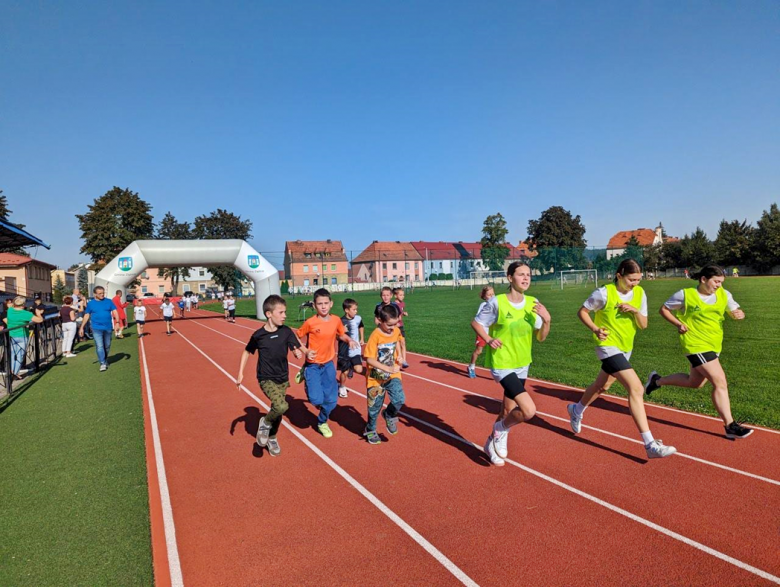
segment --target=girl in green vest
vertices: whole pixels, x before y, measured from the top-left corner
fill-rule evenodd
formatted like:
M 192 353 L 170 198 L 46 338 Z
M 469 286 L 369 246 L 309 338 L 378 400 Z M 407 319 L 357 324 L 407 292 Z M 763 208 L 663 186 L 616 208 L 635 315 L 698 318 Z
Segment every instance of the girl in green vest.
M 661 315 L 677 328 L 684 353 L 692 366 L 689 373 L 678 373 L 662 377 L 655 371 L 650 374 L 645 389 L 648 395 L 663 385 L 691 388 L 700 388 L 709 380 L 712 384 L 712 401 L 725 425 L 726 437 L 730 439 L 742 439 L 752 434 L 753 430 L 738 424 L 732 417 L 726 377 L 718 357 L 722 349 L 724 316 L 727 312 L 734 320 L 743 320 L 745 315 L 728 291 L 723 288 L 725 273 L 723 269 L 715 265 L 708 265 L 692 275 L 698 282 L 698 286 L 677 291 L 660 309 Z
M 551 320 L 549 312 L 536 298 L 524 294 L 531 284 L 531 269 L 523 263 L 513 261 L 507 269 L 509 292 L 495 296 L 481 305 L 477 315 L 472 323 L 472 327 L 478 336 L 483 338 L 487 344 L 486 366 L 490 368 L 494 379 L 502 386 L 504 393 L 502 408 L 484 447 L 485 451 L 493 465 L 504 466 L 507 455 L 507 441 L 510 428 L 533 418 L 536 412 L 535 404 L 524 388 L 532 358 L 531 350 L 534 333 L 538 342 L 543 342 L 549 333 Z
M 629 409 L 642 438 L 648 458 L 660 458 L 672 455 L 677 451 L 674 447 L 663 445 L 662 440 L 655 440 L 650 430 L 644 407 L 643 395 L 644 391 L 641 381 L 629 362 L 636 332 L 647 327 L 647 301 L 643 288 L 639 285 L 642 275 L 640 266 L 633 259 L 625 259 L 617 267 L 614 283 L 596 289 L 578 311 L 578 317 L 593 334 L 593 339 L 596 344 L 596 355 L 601 360 L 602 368 L 596 379 L 586 390 L 579 403 L 567 405 L 572 430 L 576 434 L 580 433 L 584 411 L 599 395 L 609 390 L 616 379 L 629 392 Z M 591 319 L 590 312 L 595 312 L 595 318 Z

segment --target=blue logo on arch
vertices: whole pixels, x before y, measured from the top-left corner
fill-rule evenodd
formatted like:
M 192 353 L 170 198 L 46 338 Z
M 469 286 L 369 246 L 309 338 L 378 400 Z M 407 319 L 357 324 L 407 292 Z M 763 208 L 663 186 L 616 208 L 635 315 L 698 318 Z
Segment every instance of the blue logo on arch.
M 130 271 L 133 267 L 133 257 L 120 257 L 118 260 L 118 267 L 123 271 Z
M 260 259 L 259 255 L 248 255 L 248 264 L 250 268 L 255 269 L 259 267 L 260 265 Z

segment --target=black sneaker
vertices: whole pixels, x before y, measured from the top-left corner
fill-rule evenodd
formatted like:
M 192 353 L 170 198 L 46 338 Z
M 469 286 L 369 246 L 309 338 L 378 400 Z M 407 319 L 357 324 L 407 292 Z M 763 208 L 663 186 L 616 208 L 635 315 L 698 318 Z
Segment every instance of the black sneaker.
M 657 382 L 661 377 L 656 371 L 652 371 L 648 377 L 648 379 L 645 385 L 645 394 L 649 396 L 655 390 L 660 388 Z
M 734 420 L 732 423 L 725 427 L 726 437 L 729 439 L 742 439 L 747 437 L 752 434 L 754 430 L 743 426 Z

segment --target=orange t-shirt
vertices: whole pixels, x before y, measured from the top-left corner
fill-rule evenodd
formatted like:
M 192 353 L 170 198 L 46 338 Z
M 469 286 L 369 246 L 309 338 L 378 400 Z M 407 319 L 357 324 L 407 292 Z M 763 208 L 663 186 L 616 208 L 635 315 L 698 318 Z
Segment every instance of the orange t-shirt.
M 316 356 L 314 360 L 308 362 L 319 364 L 324 364 L 332 361 L 335 357 L 335 344 L 337 336 L 347 334 L 340 318 L 330 313 L 327 318 L 323 318 L 318 315 L 313 316 L 305 321 L 298 331 L 298 337 L 301 339 L 308 335 L 308 342 L 307 346 L 309 350 L 316 351 Z
M 364 354 L 365 358 L 372 358 L 389 367 L 395 364 L 398 351 L 398 342 L 402 338 L 399 328 L 394 328 L 392 334 L 387 334 L 382 331 L 380 327 L 377 327 L 370 336 L 365 347 Z M 367 388 L 369 388 L 382 385 L 391 379 L 401 378 L 401 372 L 392 374 L 369 366 L 367 376 Z

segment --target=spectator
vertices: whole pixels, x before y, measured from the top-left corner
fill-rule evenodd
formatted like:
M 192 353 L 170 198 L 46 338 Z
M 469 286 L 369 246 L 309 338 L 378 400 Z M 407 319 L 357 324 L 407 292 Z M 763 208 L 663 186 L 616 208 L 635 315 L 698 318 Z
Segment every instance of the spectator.
M 85 326 L 91 321 L 94 341 L 101 372 L 108 369 L 108 358 L 112 337 L 112 328 L 114 321 L 118 319 L 116 307 L 112 301 L 105 298 L 105 289 L 101 286 L 97 286 L 93 289 L 94 297 L 87 304 L 84 313 L 84 318 L 78 333 L 83 337 Z
M 116 295 L 112 300 L 117 310 L 117 320 L 114 324 L 115 337 L 120 339 L 124 338 L 123 333 L 123 329 L 127 327 L 127 321 L 125 309 L 129 304 L 125 301 L 122 300 L 122 290 L 116 290 Z
M 36 310 L 41 309 L 45 310 L 45 306 L 40 296 L 36 296 L 34 299 L 33 304 L 30 309 L 30 310 L 34 315 Z
M 24 309 L 26 299 L 20 295 L 13 299 L 13 306 L 8 309 L 5 321 L 8 327 L 11 344 L 12 373 L 15 379 L 21 379 L 20 371 L 23 367 L 27 348 L 27 344 L 30 338 L 28 335 L 27 326 L 30 322 L 39 323 L 43 321 L 42 316 L 37 316 L 30 312 Z
M 61 320 L 63 332 L 63 353 L 65 357 L 70 358 L 77 356 L 72 350 L 77 329 L 76 312 L 72 306 L 74 302 L 72 295 L 63 297 L 63 305 L 59 312 Z
M 0 326 L 5 327 L 6 318 L 8 309 L 13 306 L 13 298 L 7 298 L 4 303 L 0 309 L 0 320 L 2 323 Z

